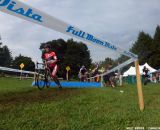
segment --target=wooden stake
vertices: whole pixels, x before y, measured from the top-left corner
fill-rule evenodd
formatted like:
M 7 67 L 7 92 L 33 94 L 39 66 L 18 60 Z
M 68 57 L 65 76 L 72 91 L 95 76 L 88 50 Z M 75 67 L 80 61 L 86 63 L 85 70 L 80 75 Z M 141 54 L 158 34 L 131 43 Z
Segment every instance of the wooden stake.
M 139 105 L 141 111 L 145 110 L 144 109 L 144 101 L 143 97 L 142 86 L 140 73 L 139 66 L 139 61 L 138 60 L 136 61 L 135 62 L 136 75 L 137 81 L 137 89 L 138 93 Z
M 69 79 L 69 75 L 67 70 L 66 75 L 67 82 Z

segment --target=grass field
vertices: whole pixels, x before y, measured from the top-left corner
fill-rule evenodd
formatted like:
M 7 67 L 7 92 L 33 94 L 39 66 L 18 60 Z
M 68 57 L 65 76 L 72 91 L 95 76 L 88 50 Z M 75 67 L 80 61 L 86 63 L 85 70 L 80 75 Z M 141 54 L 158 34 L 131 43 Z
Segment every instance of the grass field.
M 127 85 L 124 87 L 112 89 L 113 88 L 105 88 L 83 89 L 64 89 L 60 91 L 56 89 L 51 88 L 40 91 L 36 88 L 31 87 L 31 80 L 26 80 L 20 81 L 16 79 L 8 79 L 0 78 L 0 130 L 61 130 L 125 130 L 129 127 L 136 127 L 140 126 L 146 129 L 149 127 L 160 127 L 160 84 L 151 84 L 147 86 L 143 87 L 145 103 L 145 110 L 142 112 L 140 112 L 137 100 L 137 92 L 135 86 Z M 123 93 L 119 92 L 123 89 Z

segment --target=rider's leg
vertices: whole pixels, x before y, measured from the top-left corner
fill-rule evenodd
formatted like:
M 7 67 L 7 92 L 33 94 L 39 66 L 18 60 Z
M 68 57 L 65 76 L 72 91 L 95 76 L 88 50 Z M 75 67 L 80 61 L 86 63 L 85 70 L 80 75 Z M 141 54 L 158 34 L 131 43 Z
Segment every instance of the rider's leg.
M 147 85 L 147 78 L 145 76 L 144 81 L 144 85 Z
M 86 82 L 87 78 L 85 74 L 84 73 L 82 82 Z
M 58 66 L 56 65 L 53 70 L 51 74 L 52 77 L 55 82 L 58 86 L 59 87 L 61 88 L 62 87 L 59 81 L 57 76 L 56 75 L 58 68 Z
M 84 77 L 81 73 L 81 77 L 80 81 L 83 82 L 84 82 Z
M 113 79 L 113 77 L 110 77 L 110 83 L 111 87 L 113 87 L 114 89 L 115 85 Z
M 61 85 L 59 81 L 57 76 L 52 76 L 53 79 L 58 86 L 61 87 Z

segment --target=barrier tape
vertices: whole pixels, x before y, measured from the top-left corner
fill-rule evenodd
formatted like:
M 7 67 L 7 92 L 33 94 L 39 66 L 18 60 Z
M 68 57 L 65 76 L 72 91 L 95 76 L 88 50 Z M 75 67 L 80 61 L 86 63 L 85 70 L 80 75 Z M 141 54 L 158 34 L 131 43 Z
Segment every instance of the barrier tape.
M 14 72 L 21 73 L 32 74 L 36 74 L 36 72 L 26 71 L 15 69 L 4 67 L 0 67 L 0 70 L 5 71 Z
M 114 45 L 110 43 L 100 39 L 91 34 L 81 30 L 82 29 L 76 28 L 76 27 L 69 24 L 58 19 L 43 12 L 28 5 L 21 2 L 17 0 L 0 0 L 0 11 L 23 19 L 29 21 L 46 27 L 57 31 L 71 36 L 71 37 L 75 37 L 86 42 L 92 43 L 92 44 L 101 46 L 111 50 L 127 56 L 133 59 L 137 59 L 137 55 L 134 54 L 121 48 L 117 47 Z
M 122 68 L 131 63 L 135 61 L 136 60 L 131 59 L 127 60 L 127 61 L 123 63 L 108 71 L 102 74 L 98 75 L 97 75 L 93 77 L 88 78 L 88 79 L 92 79 L 100 76 L 104 76 L 110 73 L 120 69 L 121 68 Z

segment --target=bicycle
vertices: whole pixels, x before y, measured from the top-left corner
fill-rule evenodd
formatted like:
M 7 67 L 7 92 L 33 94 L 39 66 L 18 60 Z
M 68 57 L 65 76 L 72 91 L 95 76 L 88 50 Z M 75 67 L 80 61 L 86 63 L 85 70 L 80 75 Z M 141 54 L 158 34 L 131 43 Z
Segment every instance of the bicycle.
M 51 74 L 50 70 L 45 63 L 38 63 L 37 61 L 36 66 L 37 69 L 34 69 L 38 72 L 35 73 L 35 84 L 38 88 L 39 90 L 43 90 L 45 86 L 46 87 L 49 88 L 51 84 Z M 44 75 L 40 74 L 40 69 L 38 69 L 38 65 L 43 65 L 44 71 Z

